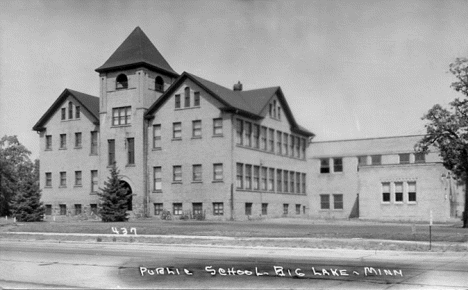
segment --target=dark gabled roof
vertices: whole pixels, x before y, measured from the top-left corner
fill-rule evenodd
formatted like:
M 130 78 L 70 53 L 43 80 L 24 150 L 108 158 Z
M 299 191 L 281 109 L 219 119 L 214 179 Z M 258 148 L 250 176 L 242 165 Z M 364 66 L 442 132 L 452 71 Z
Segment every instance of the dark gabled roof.
M 69 89 L 65 89 L 52 105 L 33 127 L 33 130 L 40 131 L 44 129 L 44 125 L 56 111 L 64 102 L 68 96 L 74 97 L 81 107 L 89 112 L 94 119 L 93 124 L 99 124 L 99 98 L 97 97 Z
M 209 93 L 223 105 L 222 110 L 239 114 L 255 119 L 262 119 L 261 113 L 268 104 L 272 97 L 276 94 L 280 102 L 291 125 L 292 131 L 309 136 L 315 136 L 313 133 L 302 127 L 297 124 L 288 105 L 280 87 L 273 87 L 244 91 L 235 91 L 222 86 L 189 73 L 184 72 L 166 91 L 148 110 L 146 114 L 146 118 L 151 119 L 152 115 L 169 97 L 179 86 L 184 80 L 188 78 Z
M 97 72 L 101 72 L 124 69 L 140 66 L 145 66 L 151 69 L 157 70 L 175 77 L 179 76 L 172 68 L 142 30 L 137 26 L 133 31 L 124 41 L 103 65 L 96 69 Z

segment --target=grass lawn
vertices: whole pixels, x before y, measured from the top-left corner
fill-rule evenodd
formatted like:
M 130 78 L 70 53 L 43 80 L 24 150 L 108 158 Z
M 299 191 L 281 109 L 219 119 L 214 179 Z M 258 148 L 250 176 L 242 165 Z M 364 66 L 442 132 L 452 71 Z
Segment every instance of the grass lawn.
M 95 221 L 67 221 L 27 223 L 19 223 L 15 224 L 3 219 L 0 222 L 0 232 L 34 232 L 67 233 L 113 234 L 112 227 L 116 227 L 121 232 L 121 228 L 125 228 L 130 232 L 130 228 L 135 228 L 138 235 L 183 235 L 206 236 L 251 237 L 258 237 L 285 238 L 289 237 L 300 238 L 382 239 L 389 240 L 416 241 L 429 241 L 429 225 L 417 224 L 413 227 L 409 224 L 386 223 L 351 221 L 335 221 L 331 222 L 310 220 L 293 220 L 285 222 L 283 219 L 273 220 L 243 221 L 164 221 L 153 219 L 144 219 L 135 221 L 118 223 L 106 223 Z M 468 229 L 463 229 L 460 224 L 455 225 L 436 225 L 432 227 L 432 240 L 450 242 L 468 242 Z

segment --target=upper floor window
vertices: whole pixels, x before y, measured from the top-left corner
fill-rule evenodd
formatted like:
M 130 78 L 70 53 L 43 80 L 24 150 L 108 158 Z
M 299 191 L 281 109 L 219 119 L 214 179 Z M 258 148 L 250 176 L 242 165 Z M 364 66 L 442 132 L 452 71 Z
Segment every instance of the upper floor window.
M 108 142 L 108 165 L 113 165 L 115 161 L 115 140 L 113 139 L 109 139 Z
M 73 104 L 74 103 L 70 102 L 68 104 L 68 119 L 72 119 L 73 117 Z
M 329 160 L 328 158 L 326 159 L 320 159 L 320 173 L 330 173 L 330 169 Z
M 213 119 L 213 135 L 218 136 L 222 136 L 223 134 L 223 122 L 222 118 L 215 118 L 217 119 Z
M 182 181 L 182 166 L 178 165 L 177 166 L 173 166 L 173 182 L 176 182 L 181 183 Z
M 66 118 L 66 108 L 62 108 L 61 111 L 61 120 L 65 120 Z
M 416 153 L 415 156 L 415 163 L 425 163 L 425 154 L 423 153 Z
M 128 157 L 127 164 L 135 164 L 135 153 L 134 142 L 134 138 L 127 138 L 127 151 Z
M 371 157 L 372 165 L 381 165 L 381 155 L 372 155 Z
M 45 150 L 52 150 L 52 136 L 50 135 L 46 135 L 46 145 Z
M 122 89 L 127 89 L 128 87 L 128 79 L 126 75 L 125 74 L 121 74 L 117 76 L 116 81 L 116 88 L 117 90 Z
M 409 164 L 410 162 L 410 154 L 408 153 L 404 153 L 406 154 L 399 154 L 399 163 L 402 164 Z
M 66 134 L 60 134 L 60 149 L 66 149 Z
M 162 78 L 163 77 L 157 76 L 155 80 L 155 89 L 156 91 L 163 92 L 164 90 L 164 82 Z
M 60 172 L 60 187 L 66 187 L 66 172 Z
M 96 192 L 98 188 L 98 171 L 96 170 L 91 170 L 91 192 Z
M 260 127 L 258 124 L 253 124 L 253 146 L 254 148 L 259 149 Z
M 181 107 L 181 103 L 180 94 L 176 94 L 175 97 L 175 107 L 176 109 Z
M 153 170 L 153 189 L 156 191 L 161 191 L 162 189 L 162 174 L 161 167 L 154 167 Z
M 277 144 L 276 148 L 278 156 L 279 155 L 283 154 L 282 153 L 282 132 L 278 131 L 277 132 L 277 139 L 276 137 Z
M 343 163 L 342 158 L 333 158 L 334 172 L 342 172 L 343 170 Z
M 266 152 L 267 148 L 267 128 L 263 126 L 261 128 L 261 150 L 265 150 Z
M 245 122 L 244 125 L 245 140 L 244 145 L 249 147 L 251 146 L 252 124 L 249 122 Z
M 201 182 L 202 180 L 202 165 L 198 164 L 197 165 L 193 165 L 193 181 L 196 182 Z
M 219 164 L 213 164 L 213 180 L 216 181 L 222 181 L 223 179 L 223 164 L 221 163 L 217 163 Z
M 237 119 L 236 122 L 236 143 L 240 145 L 244 144 L 243 143 L 243 121 L 239 119 Z
M 93 155 L 97 155 L 97 148 L 98 142 L 97 135 L 97 131 L 91 131 L 91 150 L 90 154 Z
M 161 124 L 155 124 L 157 125 L 153 125 L 153 148 L 161 148 Z
M 80 111 L 80 106 L 76 106 L 75 109 L 75 118 L 78 119 L 80 118 L 81 110 Z
M 52 185 L 52 173 L 50 172 L 46 172 L 45 175 L 46 176 L 45 185 L 47 187 L 51 187 Z
M 182 137 L 182 130 L 181 123 L 179 122 L 175 122 L 177 123 L 173 123 L 173 139 L 181 139 Z
M 131 124 L 131 107 L 129 106 L 127 107 L 113 108 L 113 118 L 112 125 L 115 126 Z
M 195 92 L 194 95 L 194 105 L 195 107 L 199 107 L 200 105 L 200 92 Z
M 274 141 L 275 135 L 275 131 L 276 130 L 272 129 L 267 130 L 269 131 L 269 139 L 268 137 L 269 142 L 268 143 L 269 151 L 274 153 L 275 151 L 274 144 L 275 146 L 275 139 Z
M 81 132 L 77 132 L 76 134 L 75 132 L 75 148 L 81 148 L 82 146 L 82 134 Z
M 195 138 L 201 138 L 202 136 L 202 124 L 201 120 L 196 120 L 194 121 L 193 122 L 193 133 L 192 137 Z
M 358 165 L 360 166 L 367 165 L 367 156 L 358 156 Z
M 188 87 L 186 87 L 184 93 L 184 107 L 190 107 L 190 88 Z

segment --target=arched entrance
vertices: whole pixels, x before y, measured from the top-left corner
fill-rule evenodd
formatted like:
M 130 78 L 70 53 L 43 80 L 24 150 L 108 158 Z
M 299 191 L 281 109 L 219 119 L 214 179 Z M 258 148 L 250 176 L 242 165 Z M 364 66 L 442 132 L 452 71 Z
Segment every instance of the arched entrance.
M 131 211 L 132 209 L 132 190 L 130 186 L 127 182 L 123 181 L 120 181 L 120 183 L 126 190 L 127 188 L 127 193 L 130 193 L 130 195 L 127 202 L 128 209 L 126 210 Z

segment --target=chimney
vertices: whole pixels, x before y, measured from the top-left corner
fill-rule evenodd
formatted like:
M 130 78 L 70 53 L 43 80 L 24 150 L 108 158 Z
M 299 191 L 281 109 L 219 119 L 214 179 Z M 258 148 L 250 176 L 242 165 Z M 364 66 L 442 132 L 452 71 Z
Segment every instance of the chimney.
M 238 83 L 233 85 L 233 90 L 236 91 L 242 91 L 243 87 L 242 83 L 239 81 L 238 82 Z

